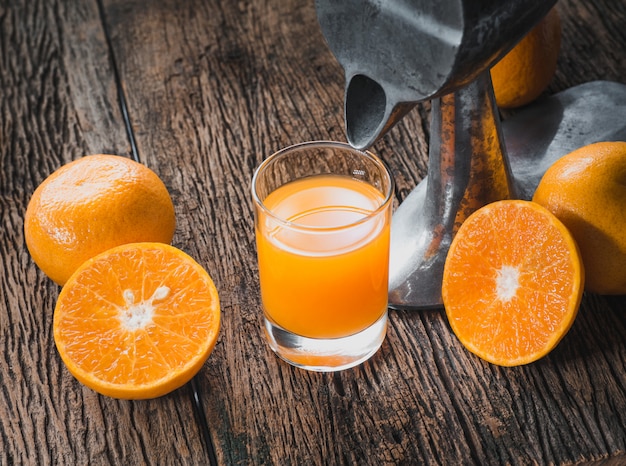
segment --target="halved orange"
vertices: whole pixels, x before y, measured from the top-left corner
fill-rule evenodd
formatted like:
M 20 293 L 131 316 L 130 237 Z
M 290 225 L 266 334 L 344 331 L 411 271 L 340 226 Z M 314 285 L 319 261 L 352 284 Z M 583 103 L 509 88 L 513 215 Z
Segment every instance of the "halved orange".
M 536 361 L 550 352 L 568 331 L 574 321 L 581 301 L 584 283 L 584 272 L 578 247 L 568 229 L 548 210 L 533 202 L 518 200 L 505 200 L 486 205 L 469 216 L 461 226 L 452 242 L 445 262 L 442 287 L 442 297 L 451 328 L 463 345 L 470 351 L 488 362 L 503 366 L 516 366 Z
M 132 399 L 154 398 L 166 394 L 188 382 L 201 368 L 216 344 L 220 325 L 220 307 L 218 293 L 210 275 L 193 258 L 177 248 L 161 243 L 132 243 L 110 249 L 87 261 L 77 269 L 62 289 L 55 308 L 53 326 L 55 343 L 61 357 L 71 374 L 83 384 L 101 394 L 117 398 Z

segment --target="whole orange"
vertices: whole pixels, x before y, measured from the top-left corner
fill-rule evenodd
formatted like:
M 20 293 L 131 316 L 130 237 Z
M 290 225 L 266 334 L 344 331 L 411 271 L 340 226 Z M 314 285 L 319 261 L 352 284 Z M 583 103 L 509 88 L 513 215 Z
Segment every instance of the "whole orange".
M 571 232 L 580 249 L 584 266 L 586 270 L 585 290 L 602 294 L 626 294 L 626 142 L 599 142 L 582 147 L 560 158 L 547 170 L 534 193 L 533 200 L 547 208 L 561 220 Z
M 556 8 L 552 8 L 546 16 L 507 54 L 491 68 L 491 76 L 497 105 L 502 108 L 515 108 L 528 104 L 537 98 L 548 86 L 556 70 L 561 40 L 561 27 L 559 14 Z
M 166 187 L 157 175 L 146 166 L 121 156 L 97 154 L 83 157 L 61 167 L 42 182 L 34 192 L 26 210 L 24 226 L 27 247 L 34 261 L 44 273 L 59 285 L 63 285 L 75 270 L 88 259 L 115 246 L 137 242 L 152 242 L 171 243 L 175 229 L 175 217 L 173 204 Z

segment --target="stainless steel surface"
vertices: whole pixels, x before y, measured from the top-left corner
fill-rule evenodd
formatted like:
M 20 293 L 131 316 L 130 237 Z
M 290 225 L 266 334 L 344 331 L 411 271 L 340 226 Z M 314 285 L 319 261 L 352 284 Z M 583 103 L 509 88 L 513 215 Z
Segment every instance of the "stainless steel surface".
M 560 157 L 582 146 L 601 141 L 626 141 L 626 85 L 607 81 L 593 81 L 570 88 L 552 96 L 536 102 L 502 123 L 504 138 L 517 189 L 521 198 L 530 199 L 546 169 Z
M 369 146 L 405 115 L 417 102 L 441 97 L 467 85 L 492 65 L 521 39 L 547 12 L 557 0 L 340 0 L 316 0 L 316 8 L 320 26 L 330 48 L 345 71 L 345 122 L 348 141 L 354 146 L 361 149 Z
M 392 219 L 392 242 L 390 262 L 390 302 L 392 307 L 415 308 L 429 307 L 441 304 L 441 282 L 445 258 L 451 241 L 458 228 L 471 213 L 487 203 L 502 199 L 515 197 L 505 152 L 501 142 L 500 127 L 488 70 L 466 87 L 433 101 L 431 116 L 431 140 L 429 150 L 429 175 L 417 188 L 422 196 L 415 199 L 412 194 L 400 206 Z
M 477 208 L 491 201 L 508 197 L 530 197 L 546 168 L 560 156 L 590 141 L 611 138 L 624 139 L 623 130 L 626 120 L 621 87 L 612 83 L 602 83 L 576 88 L 521 111 L 502 128 L 494 103 L 488 69 L 521 39 L 555 4 L 555 0 L 443 0 L 435 2 L 431 0 L 316 0 L 317 15 L 328 44 L 345 71 L 345 122 L 348 141 L 357 148 L 366 148 L 399 121 L 417 102 L 433 99 L 428 176 L 400 205 L 393 218 L 390 270 L 390 307 L 413 309 L 440 306 L 443 267 L 450 242 L 463 220 Z M 502 147 L 503 135 L 510 156 Z
M 530 200 L 546 169 L 559 158 L 575 149 L 594 142 L 615 140 L 626 141 L 626 85 L 603 81 L 594 81 L 571 88 L 536 102 L 502 123 L 502 131 L 517 197 Z M 405 309 L 417 309 L 441 306 L 441 274 L 447 246 L 450 240 L 449 235 L 445 238 L 445 244 L 438 245 L 438 254 L 433 257 L 427 257 L 428 246 L 433 243 L 438 219 L 433 219 L 433 205 L 450 205 L 454 209 L 459 202 L 445 195 L 440 199 L 432 199 L 431 186 L 442 182 L 431 180 L 440 176 L 431 161 L 429 167 L 429 174 L 405 199 L 395 213 L 392 222 L 392 237 L 390 267 L 390 307 Z M 450 232 L 450 213 L 440 216 L 446 228 Z

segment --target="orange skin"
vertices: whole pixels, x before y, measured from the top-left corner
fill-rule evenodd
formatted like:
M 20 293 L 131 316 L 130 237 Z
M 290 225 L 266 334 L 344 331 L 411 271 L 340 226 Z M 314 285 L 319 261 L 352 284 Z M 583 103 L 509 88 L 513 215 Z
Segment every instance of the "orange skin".
M 599 142 L 582 147 L 560 158 L 547 170 L 534 193 L 533 200 L 544 206 L 560 219 L 571 232 L 579 246 L 587 274 L 586 291 L 602 294 L 626 294 L 626 142 Z
M 33 259 L 42 271 L 59 285 L 63 285 L 71 275 L 83 262 L 99 253 L 117 245 L 135 242 L 148 241 L 171 243 L 175 229 L 174 206 L 165 185 L 152 170 L 125 157 L 110 155 L 91 155 L 71 162 L 61 167 L 40 184 L 33 194 L 26 211 L 24 225 L 26 244 Z
M 516 108 L 528 104 L 540 96 L 550 83 L 556 71 L 561 39 L 561 27 L 559 14 L 555 7 L 506 55 L 490 69 L 495 96 L 498 107 L 509 109 Z

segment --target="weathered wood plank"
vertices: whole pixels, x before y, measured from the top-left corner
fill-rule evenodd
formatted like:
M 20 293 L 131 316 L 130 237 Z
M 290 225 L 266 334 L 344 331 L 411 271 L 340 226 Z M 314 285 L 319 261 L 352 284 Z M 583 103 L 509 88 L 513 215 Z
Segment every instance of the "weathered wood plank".
M 0 3 L 0 351 L 0 464 L 165 464 L 206 462 L 206 453 L 200 433 L 195 422 L 189 387 L 164 400 L 138 403 L 108 399 L 80 386 L 63 366 L 54 346 L 52 335 L 52 315 L 59 288 L 34 267 L 25 246 L 23 231 L 23 216 L 32 191 L 48 175 L 62 164 L 85 154 L 103 152 L 130 155 L 129 142 L 120 109 L 110 54 L 96 1 L 28 1 L 5 2 Z
M 623 26 L 626 15 L 626 2 L 605 0 L 588 2 L 577 2 L 569 1 L 561 1 L 557 4 L 562 20 L 562 43 L 557 72 L 550 89 L 556 91 L 594 80 L 606 80 L 624 83 L 624 72 L 626 65 L 624 58 L 624 52 L 626 45 L 626 31 Z
M 159 171 L 174 192 L 180 226 L 174 242 L 195 256 L 212 273 L 222 297 L 224 323 L 220 340 L 199 381 L 217 457 L 224 464 L 270 463 L 279 464 L 427 463 L 534 464 L 597 461 L 626 452 L 626 392 L 623 300 L 586 296 L 577 322 L 562 344 L 548 358 L 530 366 L 508 369 L 487 365 L 465 351 L 451 333 L 442 312 L 392 312 L 389 336 L 378 355 L 361 367 L 333 375 L 308 373 L 287 366 L 271 355 L 262 335 L 251 206 L 247 189 L 254 167 L 272 151 L 292 143 L 318 138 L 342 139 L 342 73 L 325 46 L 316 24 L 312 1 L 177 2 L 172 0 L 155 3 L 106 1 L 105 9 L 142 160 Z M 620 26 L 626 18 L 623 3 L 608 0 L 584 6 L 573 2 L 563 3 L 564 51 L 552 92 L 593 79 L 623 80 L 626 65 L 617 57 L 625 42 Z M 374 148 L 389 162 L 398 182 L 400 199 L 426 174 L 429 104 L 421 105 Z
M 341 70 L 323 44 L 311 1 L 103 1 L 103 19 L 95 1 L 20 1 L 0 3 L 0 258 L 0 349 L 0 463 L 63 464 L 207 464 L 209 457 L 194 413 L 190 385 L 156 401 L 134 402 L 111 400 L 81 387 L 61 365 L 51 337 L 52 312 L 58 288 L 37 271 L 24 246 L 22 218 L 30 193 L 43 178 L 64 162 L 90 152 L 131 153 L 118 102 L 112 59 L 118 67 L 140 158 L 164 179 L 174 198 L 179 224 L 174 242 L 205 264 L 219 287 L 223 310 L 223 329 L 216 350 L 196 380 L 217 458 L 221 464 L 458 464 L 536 464 L 623 460 L 626 453 L 626 303 L 623 297 L 586 296 L 574 327 L 556 350 L 540 362 L 522 368 L 496 368 L 469 355 L 454 338 L 441 311 L 391 313 L 390 333 L 380 352 L 365 365 L 337 374 L 315 374 L 294 369 L 279 361 L 267 347 L 262 333 L 249 186 L 253 168 L 272 151 L 294 142 L 323 138 L 343 140 Z M 570 1 L 559 3 L 563 21 L 563 49 L 551 93 L 596 78 L 624 82 L 626 4 L 610 0 Z M 420 105 L 376 146 L 396 176 L 401 200 L 426 173 L 429 103 Z M 103 26 L 110 30 L 110 51 Z

